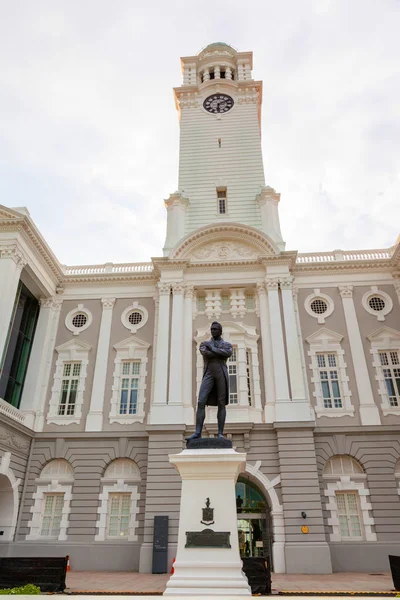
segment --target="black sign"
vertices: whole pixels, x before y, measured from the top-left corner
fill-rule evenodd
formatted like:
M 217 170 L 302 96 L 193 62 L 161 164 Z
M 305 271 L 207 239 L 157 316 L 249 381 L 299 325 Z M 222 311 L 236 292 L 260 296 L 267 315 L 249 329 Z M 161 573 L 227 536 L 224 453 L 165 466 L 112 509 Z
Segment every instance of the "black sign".
M 157 574 L 167 573 L 168 571 L 168 516 L 154 516 L 153 550 L 152 573 Z
M 10 557 L 0 558 L 0 588 L 10 588 L 33 584 L 39 587 L 42 592 L 63 592 L 66 586 L 66 573 L 68 556 L 63 557 Z
M 197 532 L 186 532 L 186 548 L 231 548 L 230 539 L 230 532 L 216 532 L 210 529 L 204 529 L 203 531 Z

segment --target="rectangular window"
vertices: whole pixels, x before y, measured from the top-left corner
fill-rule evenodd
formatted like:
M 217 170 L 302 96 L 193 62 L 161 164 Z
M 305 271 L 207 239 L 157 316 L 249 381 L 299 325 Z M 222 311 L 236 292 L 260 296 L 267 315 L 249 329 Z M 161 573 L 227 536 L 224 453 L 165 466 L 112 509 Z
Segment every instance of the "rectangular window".
M 324 404 L 324 408 L 342 408 L 342 400 L 340 390 L 337 366 L 337 356 L 333 353 L 317 353 L 317 358 L 318 368 Z
M 228 360 L 229 387 L 229 404 L 238 404 L 238 396 L 237 373 L 238 369 L 237 368 L 237 347 L 233 345 L 233 349 L 231 357 Z
M 61 383 L 61 390 L 60 401 L 58 411 L 58 415 L 74 415 L 75 411 L 77 393 L 79 384 L 79 380 L 81 369 L 81 362 L 68 362 L 63 364 L 63 373 Z
M 107 536 L 109 538 L 116 538 L 127 537 L 129 533 L 129 525 L 130 513 L 131 497 L 131 493 L 110 493 L 108 497 L 108 513 Z
M 248 349 L 246 349 L 246 365 L 247 385 L 247 389 L 248 401 L 250 407 L 252 404 L 252 388 L 251 367 L 251 351 Z
M 250 311 L 254 310 L 254 295 L 252 294 L 246 294 L 245 298 L 246 300 L 246 308 L 249 312 Z
M 222 311 L 229 311 L 229 306 L 230 308 L 229 301 L 229 295 L 225 294 L 221 295 L 221 305 Z
M 197 306 L 198 312 L 204 312 L 205 310 L 205 297 L 203 296 L 198 296 L 197 301 Z
M 226 188 L 220 188 L 218 189 L 217 190 L 218 212 L 220 214 L 226 214 L 227 212 L 227 192 Z
M 140 368 L 141 360 L 132 360 L 130 361 L 123 361 L 121 366 L 122 370 L 121 388 L 120 395 L 120 403 L 119 414 L 124 415 L 133 415 L 137 413 L 138 391 L 139 386 Z
M 58 494 L 44 494 L 44 500 L 42 517 L 41 536 L 44 537 L 58 538 L 60 532 L 60 528 L 64 503 L 64 493 Z
M 356 492 L 336 492 L 336 499 L 338 510 L 338 516 L 340 531 L 342 539 L 363 539 L 361 523 L 361 518 L 358 493 Z
M 392 407 L 399 407 L 400 403 L 400 357 L 398 351 L 383 351 L 379 352 L 379 356 L 389 401 L 389 405 Z

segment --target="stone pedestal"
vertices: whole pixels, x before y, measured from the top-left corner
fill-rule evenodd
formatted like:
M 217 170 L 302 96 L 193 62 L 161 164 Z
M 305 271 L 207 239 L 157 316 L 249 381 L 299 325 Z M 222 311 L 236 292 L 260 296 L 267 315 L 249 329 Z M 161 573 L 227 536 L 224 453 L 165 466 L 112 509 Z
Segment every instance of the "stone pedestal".
M 187 449 L 178 454 L 168 456 L 170 461 L 180 473 L 182 480 L 182 486 L 177 554 L 173 572 L 164 595 L 223 596 L 250 596 L 251 592 L 247 579 L 243 573 L 238 544 L 235 484 L 239 473 L 244 470 L 246 454 L 237 452 L 231 448 L 210 448 L 206 449 Z M 207 539 L 211 539 L 210 544 L 225 544 L 231 547 L 198 547 L 199 544 L 207 544 Z M 209 507 L 214 509 L 213 513 L 203 511 L 209 498 Z M 199 536 L 195 534 L 205 530 L 213 530 Z

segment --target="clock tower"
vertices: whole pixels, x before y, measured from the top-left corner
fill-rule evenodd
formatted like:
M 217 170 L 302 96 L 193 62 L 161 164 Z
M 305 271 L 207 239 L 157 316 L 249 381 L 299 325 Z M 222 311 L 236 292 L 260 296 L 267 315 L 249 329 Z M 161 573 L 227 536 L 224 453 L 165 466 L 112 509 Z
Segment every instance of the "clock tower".
M 218 223 L 238 223 L 260 230 L 269 236 L 279 250 L 285 250 L 279 224 L 278 207 L 280 195 L 265 184 L 261 145 L 261 118 L 262 82 L 252 79 L 252 52 L 238 52 L 226 43 L 215 43 L 206 47 L 196 56 L 182 58 L 183 85 L 174 89 L 175 101 L 180 121 L 180 143 L 178 191 L 171 195 L 165 203 L 167 208 L 167 235 L 163 255 L 168 256 L 176 244 L 187 235 L 199 228 Z

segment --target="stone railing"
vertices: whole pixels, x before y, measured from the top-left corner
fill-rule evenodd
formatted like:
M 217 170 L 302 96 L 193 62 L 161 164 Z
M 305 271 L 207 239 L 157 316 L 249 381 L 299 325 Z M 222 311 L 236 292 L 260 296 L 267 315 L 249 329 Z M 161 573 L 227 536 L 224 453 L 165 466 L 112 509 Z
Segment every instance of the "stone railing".
M 25 416 L 21 411 L 2 399 L 0 397 L 0 414 L 4 414 L 6 415 L 13 420 L 18 422 L 22 424 L 25 420 Z
M 66 266 L 64 268 L 64 274 L 67 276 L 92 275 L 105 274 L 137 273 L 141 272 L 146 273 L 151 273 L 153 270 L 153 265 L 150 261 L 146 263 L 125 263 L 119 264 L 107 263 L 103 265 L 98 265 Z
M 390 250 L 384 249 L 380 249 L 376 250 L 345 251 L 337 250 L 331 252 L 309 253 L 298 253 L 296 261 L 297 264 L 305 264 L 327 262 L 352 261 L 379 260 L 387 260 L 391 258 L 391 254 Z

